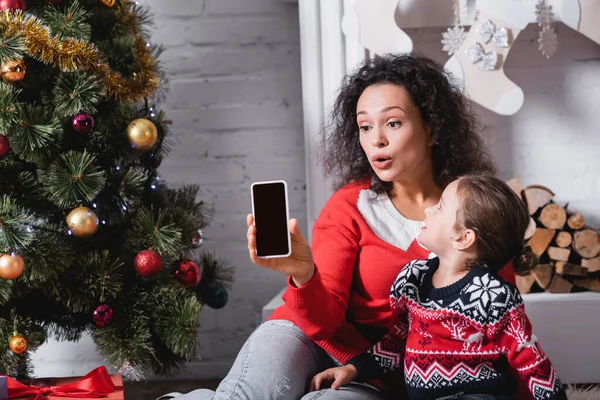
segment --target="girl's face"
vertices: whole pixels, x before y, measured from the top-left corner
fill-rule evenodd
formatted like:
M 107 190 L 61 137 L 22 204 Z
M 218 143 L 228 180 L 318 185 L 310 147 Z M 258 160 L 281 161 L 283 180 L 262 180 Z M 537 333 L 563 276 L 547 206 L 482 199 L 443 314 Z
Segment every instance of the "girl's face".
M 364 90 L 357 103 L 357 122 L 360 133 L 360 143 L 374 171 L 382 181 L 391 182 L 418 176 L 423 168 L 432 169 L 431 148 L 433 141 L 430 137 L 430 130 L 424 126 L 419 110 L 413 103 L 405 89 L 399 86 L 391 84 L 380 84 L 371 86 Z
M 418 237 L 418 242 L 439 256 L 445 254 L 454 247 L 460 233 L 455 230 L 457 218 L 457 213 L 460 207 L 460 203 L 457 192 L 458 180 L 455 180 L 446 187 L 441 196 L 439 203 L 434 206 L 426 208 L 425 213 L 424 225 Z

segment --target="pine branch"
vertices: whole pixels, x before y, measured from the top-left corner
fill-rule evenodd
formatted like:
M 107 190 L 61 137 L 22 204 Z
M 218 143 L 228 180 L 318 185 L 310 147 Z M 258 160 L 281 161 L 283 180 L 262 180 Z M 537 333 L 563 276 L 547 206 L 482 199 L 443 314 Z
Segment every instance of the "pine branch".
M 129 209 L 139 206 L 141 202 L 141 197 L 145 188 L 148 178 L 148 172 L 139 167 L 130 167 L 127 171 L 119 187 L 119 194 L 122 200 L 122 203 Z
M 181 230 L 173 224 L 168 222 L 165 211 L 161 210 L 155 215 L 154 209 L 143 208 L 136 214 L 132 220 L 132 228 L 127 236 L 128 246 L 132 253 L 136 253 L 146 248 L 151 247 L 161 255 L 164 263 L 169 264 L 173 262 L 179 258 L 181 253 Z
M 121 308 L 114 310 L 114 320 L 111 326 L 92 330 L 92 334 L 99 351 L 113 368 L 118 369 L 127 364 L 131 364 L 141 371 L 151 369 L 154 351 L 152 347 L 152 335 L 150 329 L 150 315 L 145 312 L 149 307 L 156 306 L 151 302 L 151 298 L 146 292 L 142 292 L 137 288 L 129 288 L 120 299 Z
M 0 279 L 0 306 L 3 306 L 7 304 L 10 299 L 12 295 L 12 291 L 13 281 L 10 280 Z
M 42 329 L 32 323 L 31 319 L 23 317 L 17 314 L 14 309 L 4 309 L 0 321 L 0 341 L 3 343 L 9 343 L 11 337 L 17 334 L 23 335 L 27 339 L 28 345 L 28 349 L 35 350 L 40 344 L 44 342 L 46 337 Z M 8 349 L 0 352 L 0 364 L 4 367 L 2 373 L 17 378 L 25 378 L 31 375 L 33 371 L 30 357 L 31 351 L 18 355 Z
M 17 122 L 20 109 L 20 105 L 17 100 L 20 91 L 14 88 L 15 86 L 6 84 L 0 81 L 0 129 L 5 133 Z
M 204 207 L 204 202 L 196 202 L 197 193 L 200 187 L 194 185 L 187 185 L 179 189 L 170 189 L 166 191 L 166 197 L 162 207 L 168 211 L 170 221 L 180 228 L 182 233 L 182 242 L 190 249 L 192 242 L 192 238 L 197 235 L 197 231 L 207 226 L 209 222 L 210 218 Z
M 221 285 L 230 290 L 234 281 L 234 268 L 226 264 L 225 262 L 217 260 L 213 254 L 207 252 L 203 252 L 200 259 L 197 262 L 202 269 L 202 279 L 197 287 L 195 291 L 198 296 L 202 297 L 202 292 L 205 288 L 217 285 Z
M 188 360 L 198 354 L 199 348 L 199 344 L 196 338 L 198 326 L 198 319 L 201 309 L 201 305 L 193 293 L 182 289 L 173 285 L 156 292 L 156 298 L 155 302 L 157 306 L 154 321 L 154 328 L 158 336 L 171 352 L 181 358 Z
M 23 159 L 29 162 L 42 164 L 46 164 L 53 154 L 58 150 L 62 136 L 62 129 L 57 121 L 51 119 L 49 112 L 41 106 L 27 105 L 22 110 L 18 123 L 13 128 L 9 137 L 12 150 Z
M 20 33 L 21 32 L 16 32 L 13 34 L 7 34 L 7 25 L 3 24 L 0 24 L 0 60 L 4 61 L 7 60 L 16 59 L 18 60 L 22 59 L 25 51 L 24 39 Z
M 86 151 L 82 153 L 71 151 L 61 155 L 58 160 L 52 163 L 47 171 L 43 171 L 39 176 L 39 179 L 42 183 L 49 199 L 55 204 L 60 207 L 72 206 L 82 201 L 89 202 L 93 200 L 103 188 L 105 183 L 105 175 L 103 171 L 95 165 L 95 157 Z
M 71 117 L 80 111 L 83 111 L 92 114 L 96 113 L 98 103 L 105 95 L 104 88 L 100 80 L 94 76 L 78 73 L 62 73 L 59 77 L 54 90 L 54 101 L 55 113 L 60 116 L 66 118 Z
M 34 240 L 34 235 L 31 226 L 34 222 L 34 218 L 31 212 L 16 204 L 16 202 L 5 194 L 0 199 L 0 251 L 19 251 L 29 245 Z
M 72 38 L 85 41 L 89 41 L 91 36 L 91 27 L 86 21 L 88 14 L 86 10 L 81 6 L 77 0 L 74 0 L 67 9 L 62 10 L 54 6 L 45 6 L 41 18 L 44 24 L 48 26 L 55 37 L 59 39 Z
M 86 254 L 84 258 L 79 262 L 73 273 L 63 277 L 61 283 L 62 287 L 69 287 L 70 291 L 67 292 L 56 286 L 56 295 L 60 302 L 65 305 L 72 312 L 76 313 L 83 312 L 90 313 L 102 302 L 106 302 L 110 304 L 116 300 L 122 289 L 123 281 L 123 277 L 119 270 L 123 267 L 122 261 L 110 255 L 109 251 L 105 250 Z
M 58 225 L 42 223 L 41 221 L 36 221 L 33 228 L 35 239 L 27 248 L 23 255 L 25 263 L 25 271 L 19 281 L 31 289 L 41 288 L 52 297 L 58 296 L 64 289 L 58 279 L 64 277 L 63 273 L 71 267 L 75 256 L 74 248 L 66 241 L 64 237 L 56 233 L 62 231 Z

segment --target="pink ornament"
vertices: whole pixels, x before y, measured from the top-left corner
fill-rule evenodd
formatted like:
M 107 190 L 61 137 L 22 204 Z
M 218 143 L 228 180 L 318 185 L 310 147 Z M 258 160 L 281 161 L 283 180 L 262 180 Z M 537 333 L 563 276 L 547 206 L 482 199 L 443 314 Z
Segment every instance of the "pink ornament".
M 94 310 L 93 315 L 93 322 L 97 327 L 102 328 L 112 323 L 113 316 L 113 312 L 111 308 L 106 304 L 101 304 Z
M 4 157 L 9 153 L 10 149 L 10 144 L 8 140 L 5 135 L 0 135 L 0 159 Z
M 94 127 L 94 120 L 92 116 L 86 113 L 77 113 L 72 119 L 72 124 L 73 128 L 77 133 L 84 134 L 90 133 Z
M 26 8 L 25 0 L 0 0 L 0 10 L 11 9 L 16 9 L 25 10 Z

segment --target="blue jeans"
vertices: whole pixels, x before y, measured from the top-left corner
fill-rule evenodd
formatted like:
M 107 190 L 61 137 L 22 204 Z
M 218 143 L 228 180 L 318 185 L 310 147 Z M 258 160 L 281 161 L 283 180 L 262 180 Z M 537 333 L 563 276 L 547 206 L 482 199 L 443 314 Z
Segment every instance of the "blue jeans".
M 307 393 L 312 377 L 323 370 L 336 366 L 336 361 L 310 339 L 293 323 L 282 320 L 274 320 L 263 323 L 255 330 L 242 347 L 232 367 L 215 392 L 207 389 L 198 389 L 176 398 L 176 400 L 291 400 L 299 399 L 304 400 L 383 400 L 387 398 L 379 391 L 368 385 L 352 383 L 337 390 L 328 389 Z

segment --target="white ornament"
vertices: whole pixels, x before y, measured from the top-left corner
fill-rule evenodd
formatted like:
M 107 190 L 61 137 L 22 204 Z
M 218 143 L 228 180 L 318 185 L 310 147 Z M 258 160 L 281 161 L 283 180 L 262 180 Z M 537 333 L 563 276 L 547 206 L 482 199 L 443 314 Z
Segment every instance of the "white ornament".
M 539 0 L 536 6 L 536 15 L 538 24 L 540 27 L 538 42 L 541 53 L 548 59 L 557 51 L 558 41 L 557 35 L 553 27 L 553 16 L 554 16 L 551 5 L 547 4 L 546 0 Z
M 545 0 L 540 0 L 536 6 L 536 16 L 538 25 L 541 27 L 552 22 L 554 14 L 552 10 L 552 5 L 547 4 Z
M 557 35 L 552 27 L 548 29 L 542 29 L 539 33 L 538 44 L 539 42 L 539 48 L 543 55 L 548 59 L 556 52 L 558 44 Z
M 444 45 L 442 50 L 446 52 L 450 55 L 452 55 L 457 52 L 462 45 L 467 35 L 465 32 L 463 27 L 455 25 L 442 34 L 443 38 L 441 42 Z
M 472 63 L 476 64 L 480 69 L 486 71 L 490 71 L 496 69 L 498 62 L 498 54 L 495 52 L 490 52 L 486 53 L 483 47 L 480 43 L 476 42 L 475 44 L 470 47 L 467 51 L 467 53 L 471 59 Z
M 487 43 L 491 40 L 496 47 L 508 47 L 508 28 L 502 27 L 497 29 L 493 22 L 489 20 L 485 20 L 482 24 L 478 30 L 481 42 Z

